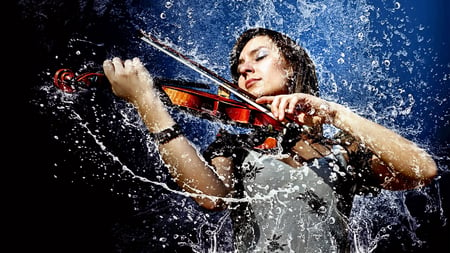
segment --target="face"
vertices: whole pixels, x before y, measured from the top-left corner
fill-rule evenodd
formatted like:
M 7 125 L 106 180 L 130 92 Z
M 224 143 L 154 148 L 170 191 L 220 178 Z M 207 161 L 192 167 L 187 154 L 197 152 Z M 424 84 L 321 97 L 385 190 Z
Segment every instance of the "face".
M 273 95 L 284 94 L 288 92 L 287 81 L 292 72 L 274 42 L 267 36 L 258 36 L 248 41 L 240 54 L 238 68 L 239 77 L 238 82 L 239 87 L 257 97 L 268 95 Z

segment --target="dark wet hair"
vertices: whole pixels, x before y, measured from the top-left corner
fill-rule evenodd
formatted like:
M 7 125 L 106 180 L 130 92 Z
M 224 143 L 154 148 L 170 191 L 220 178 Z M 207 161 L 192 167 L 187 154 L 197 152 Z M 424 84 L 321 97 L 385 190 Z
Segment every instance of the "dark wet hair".
M 268 36 L 276 45 L 280 50 L 284 58 L 293 69 L 293 75 L 289 80 L 288 87 L 289 93 L 295 93 L 300 92 L 318 96 L 319 95 L 317 78 L 314 64 L 305 49 L 303 48 L 290 38 L 288 36 L 276 31 L 265 28 L 252 28 L 241 34 L 234 45 L 230 55 L 230 62 L 231 74 L 234 81 L 237 82 L 240 74 L 238 72 L 239 57 L 243 49 L 247 43 L 249 41 L 253 38 L 259 36 Z

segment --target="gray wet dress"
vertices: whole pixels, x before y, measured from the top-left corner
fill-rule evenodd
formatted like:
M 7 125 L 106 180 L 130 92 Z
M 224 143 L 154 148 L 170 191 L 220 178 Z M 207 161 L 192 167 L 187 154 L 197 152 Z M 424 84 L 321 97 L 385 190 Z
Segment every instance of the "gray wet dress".
M 353 198 L 356 193 L 368 192 L 363 183 L 369 184 L 362 170 L 356 173 L 354 167 L 348 165 L 342 155 L 343 147 L 336 145 L 330 147 L 331 153 L 324 157 L 304 162 L 303 166 L 296 168 L 292 167 L 278 159 L 281 154 L 269 154 L 245 148 L 239 151 L 227 151 L 227 145 L 231 145 L 229 136 L 225 141 L 219 141 L 220 145 L 212 145 L 216 147 L 222 147 L 223 153 L 215 150 L 215 154 L 229 156 L 240 162 L 236 174 L 238 181 L 236 186 L 237 192 L 236 199 L 231 205 L 235 230 L 236 252 L 324 252 L 328 253 L 339 252 L 349 252 L 347 225 L 347 218 L 350 212 Z

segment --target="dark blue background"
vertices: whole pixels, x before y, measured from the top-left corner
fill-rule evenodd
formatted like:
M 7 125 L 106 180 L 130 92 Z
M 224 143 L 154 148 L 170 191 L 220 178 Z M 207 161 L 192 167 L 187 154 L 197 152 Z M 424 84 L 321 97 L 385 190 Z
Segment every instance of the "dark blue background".
M 86 123 L 115 156 L 142 175 L 170 182 L 162 169 L 153 174 L 139 168 L 152 168 L 157 160 L 153 154 L 147 152 L 145 133 L 138 127 L 121 128 L 124 115 L 116 112 L 128 108 L 102 88 L 70 99 L 59 94 L 50 82 L 55 69 L 68 67 L 80 72 L 101 70 L 101 61 L 112 56 L 130 57 L 141 56 L 155 76 L 180 78 L 206 82 L 201 77 L 136 39 L 135 30 L 140 27 L 168 40 L 178 49 L 228 79 L 227 56 L 235 37 L 248 26 L 256 23 L 288 33 L 307 47 L 318 66 L 322 96 L 349 105 L 363 115 L 396 130 L 429 150 L 437 161 L 442 175 L 424 190 L 407 192 L 399 197 L 389 194 L 380 200 L 360 201 L 363 218 L 375 221 L 369 228 L 375 231 L 393 226 L 389 239 L 381 240 L 376 252 L 444 252 L 441 248 L 448 249 L 448 231 L 450 127 L 448 95 L 450 91 L 450 57 L 448 29 L 450 22 L 448 1 L 400 1 L 400 7 L 396 8 L 396 1 L 343 2 L 331 1 L 327 2 L 313 1 L 309 4 L 274 1 L 273 6 L 269 1 L 205 2 L 175 2 L 169 7 L 164 5 L 167 1 L 112 1 L 19 1 L 11 7 L 14 18 L 6 22 L 4 54 L 7 65 L 5 88 L 4 124 L 7 143 L 5 156 L 8 160 L 5 177 L 9 184 L 10 235 L 14 236 L 13 247 L 18 250 L 29 249 L 50 252 L 114 252 L 114 244 L 129 245 L 112 231 L 135 236 L 142 243 L 124 252 L 136 252 L 143 247 L 163 251 L 184 250 L 171 240 L 164 244 L 152 239 L 179 230 L 191 231 L 190 222 L 155 222 L 151 215 L 179 211 L 180 220 L 184 220 L 183 208 L 189 207 L 195 215 L 201 212 L 189 201 L 138 181 L 128 174 L 120 172 L 122 167 L 103 151 L 82 125 Z M 208 221 L 213 226 L 216 220 L 198 214 L 198 221 Z M 153 230 L 141 227 L 143 219 L 154 226 Z M 73 112 L 82 117 L 81 121 L 75 120 Z M 311 13 L 301 12 L 309 5 Z M 366 13 L 370 23 L 363 20 Z M 393 196 L 392 202 L 385 200 Z

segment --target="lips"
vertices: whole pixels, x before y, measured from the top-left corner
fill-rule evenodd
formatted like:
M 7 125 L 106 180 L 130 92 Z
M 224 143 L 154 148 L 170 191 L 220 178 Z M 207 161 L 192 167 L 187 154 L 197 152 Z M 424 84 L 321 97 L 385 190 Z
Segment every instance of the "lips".
M 249 89 L 257 83 L 260 79 L 254 78 L 246 80 L 245 85 L 245 86 L 247 90 Z

